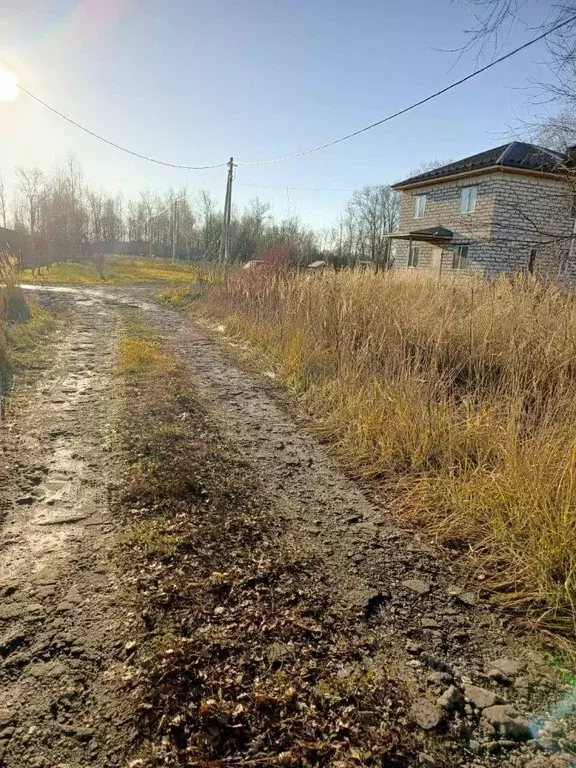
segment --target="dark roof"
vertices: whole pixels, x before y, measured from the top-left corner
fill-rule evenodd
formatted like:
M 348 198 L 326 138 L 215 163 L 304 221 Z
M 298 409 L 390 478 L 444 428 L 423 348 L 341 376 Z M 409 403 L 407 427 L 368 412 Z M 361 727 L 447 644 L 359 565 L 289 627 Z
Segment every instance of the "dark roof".
M 434 237 L 444 237 L 448 238 L 453 236 L 453 231 L 441 226 L 432 227 L 418 230 L 413 233 L 419 235 L 426 235 Z
M 439 225 L 430 228 L 408 231 L 410 232 L 399 232 L 395 231 L 387 235 L 392 239 L 401 239 L 406 240 L 411 239 L 416 241 L 433 242 L 440 240 L 451 240 L 454 234 L 453 231 Z
M 395 189 L 408 185 L 432 181 L 456 174 L 477 171 L 486 168 L 497 166 L 544 172 L 560 172 L 565 159 L 564 154 L 532 144 L 520 142 L 511 142 L 415 176 L 393 185 Z

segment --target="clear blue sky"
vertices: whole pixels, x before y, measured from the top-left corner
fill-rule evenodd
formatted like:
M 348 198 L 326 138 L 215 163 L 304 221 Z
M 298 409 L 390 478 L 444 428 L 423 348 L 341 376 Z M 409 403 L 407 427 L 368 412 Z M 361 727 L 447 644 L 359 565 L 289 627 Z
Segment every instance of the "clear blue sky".
M 86 126 L 139 152 L 177 163 L 200 164 L 226 161 L 231 154 L 244 161 L 285 155 L 323 142 L 381 118 L 476 68 L 473 53 L 460 58 L 447 51 L 463 44 L 474 19 L 465 0 L 211 0 L 0 0 L 0 63 L 15 73 L 25 87 Z M 528 110 L 525 90 L 530 80 L 547 78 L 545 46 L 542 42 L 460 88 L 380 128 L 318 154 L 278 165 L 237 169 L 235 202 L 241 206 L 254 195 L 273 203 L 276 216 L 285 215 L 287 208 L 315 226 L 330 226 L 349 197 L 348 191 L 314 192 L 293 189 L 350 190 L 364 185 L 397 181 L 422 162 L 435 158 L 458 158 L 503 142 Z M 133 196 L 144 186 L 161 189 L 186 183 L 192 191 L 203 187 L 223 197 L 225 171 L 188 172 L 165 169 L 125 155 L 76 130 L 22 94 L 13 102 L 0 104 L 0 168 L 10 186 L 15 165 L 39 166 L 47 170 L 74 151 L 90 183 Z M 551 9 L 548 0 L 529 1 L 523 15 L 527 25 L 516 23 L 502 47 L 504 51 L 536 35 L 538 26 Z

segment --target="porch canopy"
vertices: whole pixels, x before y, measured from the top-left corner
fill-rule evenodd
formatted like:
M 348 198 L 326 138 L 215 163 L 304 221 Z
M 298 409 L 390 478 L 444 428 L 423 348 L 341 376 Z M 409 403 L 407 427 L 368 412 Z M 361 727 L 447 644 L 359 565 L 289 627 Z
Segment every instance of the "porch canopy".
M 389 239 L 394 239 L 414 241 L 425 242 L 440 246 L 447 245 L 453 241 L 454 235 L 453 231 L 439 226 L 419 230 L 415 230 L 410 232 L 393 232 L 388 234 Z

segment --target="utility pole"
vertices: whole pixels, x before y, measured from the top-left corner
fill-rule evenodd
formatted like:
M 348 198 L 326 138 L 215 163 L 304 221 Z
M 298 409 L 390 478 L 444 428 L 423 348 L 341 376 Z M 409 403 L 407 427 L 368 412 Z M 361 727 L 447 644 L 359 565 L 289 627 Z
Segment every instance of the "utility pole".
M 226 263 L 229 257 L 229 231 L 231 219 L 232 188 L 234 168 L 233 156 L 228 161 L 228 171 L 224 211 L 219 256 L 219 261 Z

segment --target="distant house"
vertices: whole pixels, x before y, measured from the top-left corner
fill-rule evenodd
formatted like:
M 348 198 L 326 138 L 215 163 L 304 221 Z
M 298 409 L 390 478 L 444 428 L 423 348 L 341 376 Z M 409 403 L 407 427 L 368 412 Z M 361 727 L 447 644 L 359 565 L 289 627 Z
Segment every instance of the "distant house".
M 573 244 L 576 211 L 574 203 L 576 147 L 564 154 L 526 143 L 512 142 L 404 180 L 392 187 L 401 193 L 400 230 L 391 234 L 394 267 L 457 272 L 473 271 L 492 275 L 518 270 L 576 277 L 576 248 Z

